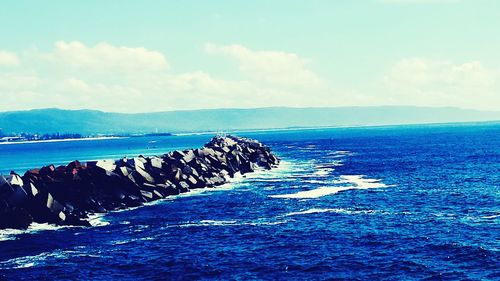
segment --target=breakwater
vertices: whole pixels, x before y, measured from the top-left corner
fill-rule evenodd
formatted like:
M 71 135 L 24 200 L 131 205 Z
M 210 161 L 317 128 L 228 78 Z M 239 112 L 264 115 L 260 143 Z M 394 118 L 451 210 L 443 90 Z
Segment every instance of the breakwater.
M 118 160 L 104 160 L 82 163 L 74 161 L 64 166 L 51 165 L 27 171 L 23 176 L 13 172 L 6 176 L 0 176 L 0 229 L 7 228 L 25 229 L 33 222 L 67 225 L 89 226 L 88 215 L 139 206 L 144 203 L 187 192 L 192 189 L 217 187 L 225 183 L 237 173 L 245 174 L 260 169 L 270 169 L 278 164 L 279 160 L 268 147 L 257 141 L 233 136 L 222 137 L 216 136 L 202 148 L 171 152 L 161 156 L 126 158 Z

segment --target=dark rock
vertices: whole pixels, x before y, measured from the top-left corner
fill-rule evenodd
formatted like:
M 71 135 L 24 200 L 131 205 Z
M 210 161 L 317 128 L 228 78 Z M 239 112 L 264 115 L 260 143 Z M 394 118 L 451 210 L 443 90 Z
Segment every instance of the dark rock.
M 106 212 L 112 210 L 139 206 L 146 202 L 160 199 L 172 195 L 176 195 L 196 188 L 215 187 L 226 183 L 228 178 L 239 172 L 243 174 L 252 172 L 260 168 L 269 169 L 277 165 L 281 160 L 270 152 L 269 148 L 256 141 L 229 136 L 227 137 L 215 137 L 201 149 L 176 151 L 157 157 L 148 157 L 124 158 L 117 161 L 109 160 L 90 161 L 85 164 L 74 161 L 65 166 L 56 167 L 52 165 L 27 171 L 22 177 L 13 172 L 5 177 L 0 175 L 0 228 L 26 228 L 33 222 L 67 225 L 90 226 L 87 219 L 89 214 Z

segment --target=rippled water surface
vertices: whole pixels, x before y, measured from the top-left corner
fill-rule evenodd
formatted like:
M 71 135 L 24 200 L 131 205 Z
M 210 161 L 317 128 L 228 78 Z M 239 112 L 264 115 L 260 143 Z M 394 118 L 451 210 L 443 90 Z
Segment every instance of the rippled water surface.
M 93 220 L 94 228 L 65 227 L 61 228 L 45 225 L 34 225 L 28 231 L 0 230 L 0 272 L 8 279 L 42 280 L 81 279 L 105 280 L 218 279 L 241 279 L 302 280 L 306 279 L 367 280 L 500 280 L 500 125 L 448 125 L 281 131 L 238 134 L 258 139 L 270 146 L 283 160 L 279 168 L 249 175 L 219 189 L 199 190 L 128 211 L 115 212 Z M 0 145 L 0 170 L 5 171 L 55 162 L 62 163 L 75 159 L 117 158 L 124 155 L 153 154 L 180 148 L 201 146 L 211 135 L 149 138 L 62 143 Z

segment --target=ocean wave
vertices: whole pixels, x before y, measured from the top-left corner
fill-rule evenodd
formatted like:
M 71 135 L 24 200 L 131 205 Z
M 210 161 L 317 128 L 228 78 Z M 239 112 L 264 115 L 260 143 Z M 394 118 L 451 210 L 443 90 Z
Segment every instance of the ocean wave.
M 335 160 L 330 163 L 324 164 L 319 164 L 315 166 L 315 168 L 320 169 L 335 169 L 337 167 L 343 166 L 343 162 L 339 160 Z
M 315 150 L 319 148 L 318 147 L 317 145 L 304 145 L 306 146 L 301 146 L 297 148 L 298 150 L 305 151 Z
M 112 241 L 110 244 L 114 246 L 116 246 L 128 244 L 135 242 L 138 239 L 127 239 L 125 240 L 120 240 Z
M 0 263 L 0 268 L 10 268 L 14 269 L 29 268 L 37 265 L 46 261 L 50 259 L 55 260 L 66 259 L 73 255 L 76 252 L 73 250 L 57 250 L 50 252 L 44 252 L 37 255 L 26 256 L 14 258 Z
M 468 215 L 466 216 L 461 218 L 454 214 L 450 214 L 447 218 L 439 217 L 439 219 L 450 219 L 448 220 L 458 219 L 462 222 L 468 224 L 494 223 L 500 219 L 500 213 L 494 213 L 488 212 L 484 214 Z
M 274 218 L 272 219 L 263 218 L 249 221 L 239 220 L 201 220 L 197 222 L 195 221 L 189 221 L 184 223 L 178 224 L 168 225 L 164 228 L 177 228 L 196 227 L 219 226 L 243 226 L 247 225 L 252 226 L 269 226 L 283 224 L 289 221 L 287 220 L 277 220 Z
M 149 237 L 135 238 L 130 239 L 116 240 L 111 242 L 108 244 L 115 246 L 131 244 L 140 241 L 149 241 L 157 239 L 157 237 L 153 237 L 147 236 Z
M 347 156 L 351 156 L 355 154 L 354 153 L 350 151 L 340 150 L 338 151 L 329 152 L 325 155 L 329 156 L 329 158 L 342 158 Z
M 0 231 L 0 242 L 9 240 L 13 240 L 16 239 L 16 236 L 21 234 L 26 233 L 26 230 L 10 229 L 3 229 L 1 230 Z
M 166 226 L 166 228 L 181 227 L 179 228 L 189 227 L 193 227 L 214 226 L 221 226 L 234 225 L 238 222 L 235 220 L 201 220 L 197 222 L 190 221 L 185 223 L 170 225 Z
M 104 218 L 104 214 L 92 214 L 94 215 L 89 215 L 89 219 L 88 220 L 90 224 L 94 227 L 99 227 L 106 226 L 110 224 L 111 223 Z
M 197 196 L 204 195 L 204 193 L 216 190 L 228 190 L 234 188 L 234 183 L 227 183 L 216 188 L 212 188 L 194 189 L 189 192 L 167 197 L 167 198 L 146 203 L 142 206 L 133 207 L 124 209 L 110 211 L 108 214 L 90 214 L 88 220 L 92 227 L 101 227 L 106 226 L 111 224 L 105 217 L 109 214 L 122 212 L 134 210 L 141 207 L 154 205 L 163 203 L 167 200 L 172 200 L 178 197 Z M 14 229 L 4 229 L 0 230 L 0 242 L 5 241 L 11 240 L 15 240 L 18 235 L 35 233 L 43 231 L 52 231 L 64 229 L 69 228 L 84 228 L 81 226 L 60 226 L 52 224 L 44 223 L 43 224 L 37 223 L 32 223 L 28 228 L 24 230 Z M 130 224 L 130 222 L 122 222 L 122 224 Z
M 288 213 L 284 216 L 292 216 L 303 215 L 319 213 L 328 213 L 347 214 L 370 214 L 378 212 L 374 210 L 352 210 L 340 208 L 328 208 L 324 209 L 318 208 L 311 208 L 313 209 L 309 209 L 301 211 Z
M 173 200 L 179 197 L 201 196 L 206 195 L 210 192 L 215 191 L 220 191 L 231 190 L 239 186 L 245 179 L 253 179 L 269 181 L 280 181 L 284 173 L 288 173 L 301 166 L 302 165 L 286 161 L 281 161 L 278 167 L 271 170 L 257 170 L 253 173 L 242 175 L 238 173 L 226 183 L 215 188 L 211 188 L 193 189 L 188 192 L 179 194 L 180 195 L 169 196 L 161 200 L 157 200 L 143 204 L 145 206 L 149 206 L 163 203 L 169 200 Z M 42 224 L 36 223 L 32 223 L 26 230 L 10 229 L 4 229 L 0 230 L 0 242 L 2 241 L 15 240 L 18 235 L 33 233 L 50 230 L 58 230 L 66 228 L 75 228 L 81 226 L 60 226 L 46 223 Z M 89 223 L 94 227 L 100 227 L 109 225 L 111 223 L 105 218 L 109 214 L 133 210 L 144 206 L 138 206 L 129 208 L 111 211 L 107 214 L 93 214 L 89 215 Z M 206 224 L 210 222 L 205 222 Z
M 288 222 L 288 220 L 281 220 L 277 221 L 257 221 L 249 222 L 245 223 L 245 225 L 258 226 L 270 226 L 283 224 Z
M 312 174 L 315 176 L 324 177 L 328 176 L 331 170 L 334 170 L 332 169 L 323 169 L 325 168 L 317 170 Z
M 352 187 L 332 187 L 324 186 L 316 189 L 305 191 L 301 191 L 296 193 L 290 194 L 271 195 L 268 197 L 275 198 L 298 199 L 312 199 L 321 197 L 337 193 L 345 190 L 352 189 Z
M 58 230 L 68 228 L 75 228 L 80 226 L 59 226 L 51 224 L 46 223 L 40 224 L 42 223 L 32 223 L 28 228 L 24 230 L 14 229 L 4 229 L 0 230 L 0 241 L 15 240 L 18 235 L 27 234 L 37 233 L 38 232 L 52 230 Z
M 364 175 L 342 175 L 339 180 L 334 183 L 347 184 L 353 184 L 356 188 L 360 189 L 379 188 L 383 188 L 392 186 L 394 185 L 387 185 L 381 182 L 381 180 L 377 179 L 367 178 L 366 179 Z
M 480 218 L 485 219 L 493 219 L 500 218 L 500 213 L 493 215 L 483 216 Z
M 333 183 L 340 184 L 350 184 L 346 186 L 323 186 L 313 190 L 301 191 L 296 193 L 288 194 L 271 195 L 268 197 L 275 198 L 298 199 L 311 199 L 318 198 L 329 195 L 348 190 L 359 189 L 385 188 L 390 186 L 383 183 L 376 179 L 366 178 L 362 175 L 344 175 L 340 177 L 341 178 Z
M 305 180 L 301 181 L 304 182 L 314 184 L 325 184 L 325 181 L 319 180 Z

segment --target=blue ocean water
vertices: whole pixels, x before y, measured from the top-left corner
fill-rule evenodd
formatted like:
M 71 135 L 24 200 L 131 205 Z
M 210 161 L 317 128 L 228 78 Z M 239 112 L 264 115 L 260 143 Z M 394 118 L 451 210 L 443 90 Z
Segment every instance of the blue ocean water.
M 9 280 L 169 280 L 216 279 L 313 280 L 500 280 L 500 124 L 441 125 L 275 131 L 239 133 L 239 135 L 255 138 L 270 146 L 283 160 L 278 169 L 248 175 L 218 189 L 197 191 L 131 210 L 111 213 L 93 220 L 94 228 L 67 227 L 59 228 L 36 224 L 29 231 L 0 230 L 0 272 Z M 63 163 L 76 159 L 118 158 L 125 155 L 158 154 L 174 149 L 202 146 L 211 135 L 186 136 L 50 143 L 0 145 L 0 171 L 20 170 L 54 162 Z

